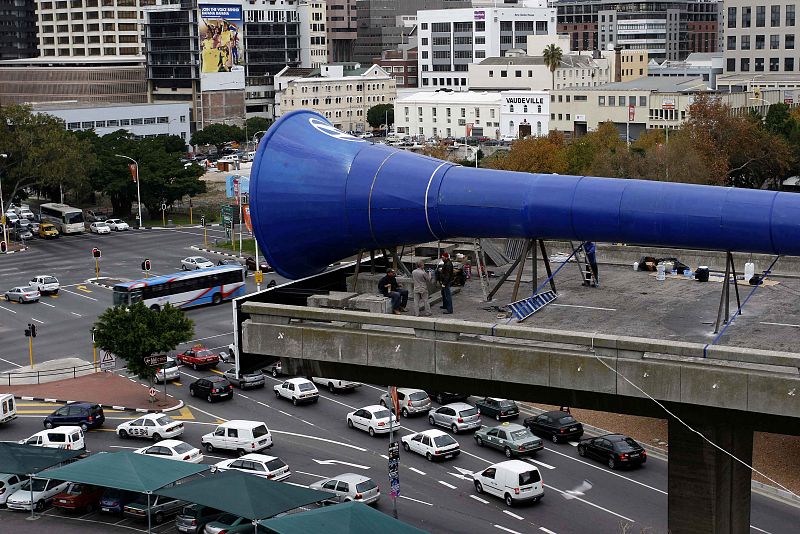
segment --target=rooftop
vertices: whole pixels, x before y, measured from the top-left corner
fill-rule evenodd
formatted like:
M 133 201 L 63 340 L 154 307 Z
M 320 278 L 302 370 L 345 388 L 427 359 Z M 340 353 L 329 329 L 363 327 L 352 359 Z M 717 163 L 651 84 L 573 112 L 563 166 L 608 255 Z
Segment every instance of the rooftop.
M 481 103 L 490 104 L 499 103 L 501 96 L 499 92 L 452 91 L 420 91 L 412 94 L 400 97 L 395 101 L 398 103 L 406 102 L 421 103 L 452 103 L 456 104 L 461 103 Z
M 511 57 L 493 57 L 485 59 L 478 64 L 483 65 L 492 66 L 495 65 L 500 66 L 525 65 L 544 66 L 544 61 L 542 56 L 515 56 Z M 561 62 L 562 68 L 588 68 L 594 65 L 594 61 L 590 54 L 577 54 L 571 53 L 569 54 L 563 54 Z
M 39 67 L 56 66 L 73 66 L 77 65 L 96 66 L 118 65 L 123 64 L 132 66 L 145 65 L 145 56 L 94 56 L 88 57 L 84 56 L 66 57 L 41 57 L 6 60 L 0 61 L 0 67 L 16 67 L 35 66 Z
M 187 102 L 164 102 L 142 103 L 118 103 L 96 102 L 63 101 L 61 102 L 31 103 L 31 108 L 35 111 L 78 109 L 113 108 L 128 107 L 151 106 L 167 106 L 182 105 L 188 109 L 191 104 Z
M 623 82 L 616 82 L 593 87 L 566 88 L 555 91 L 572 91 L 576 90 L 587 91 L 607 91 L 611 90 L 634 91 L 647 91 L 669 93 L 687 92 L 690 91 L 700 92 L 708 90 L 708 82 L 704 82 L 702 77 L 685 76 L 683 77 L 644 77 L 629 81 Z

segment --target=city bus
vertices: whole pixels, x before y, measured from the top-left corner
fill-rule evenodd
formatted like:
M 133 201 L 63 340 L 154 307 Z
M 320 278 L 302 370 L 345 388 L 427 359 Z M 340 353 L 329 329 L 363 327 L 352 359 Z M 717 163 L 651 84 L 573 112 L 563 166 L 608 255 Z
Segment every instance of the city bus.
M 83 233 L 85 230 L 83 211 L 81 209 L 58 203 L 45 203 L 40 206 L 40 217 L 43 222 L 49 222 L 55 225 L 61 234 L 70 234 Z
M 243 267 L 227 265 L 219 266 L 172 274 L 155 276 L 138 280 L 116 284 L 113 289 L 113 304 L 117 306 L 142 302 L 151 309 L 160 310 L 167 304 L 177 307 L 186 308 L 207 304 L 218 304 L 225 300 L 230 300 L 245 294 L 245 271 Z

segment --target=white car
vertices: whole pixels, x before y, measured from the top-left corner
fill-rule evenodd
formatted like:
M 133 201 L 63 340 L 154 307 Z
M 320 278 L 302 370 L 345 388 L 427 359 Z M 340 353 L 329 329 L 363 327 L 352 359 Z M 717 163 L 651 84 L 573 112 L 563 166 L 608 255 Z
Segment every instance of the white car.
M 105 222 L 112 230 L 117 231 L 122 231 L 129 230 L 129 225 L 124 221 L 120 219 L 107 219 Z
M 35 511 L 42 511 L 45 507 L 46 503 L 51 502 L 54 496 L 66 490 L 70 483 L 52 479 L 32 478 L 32 491 L 28 480 L 24 481 L 21 487 L 7 498 L 6 505 L 9 509 L 16 510 L 31 510 L 31 502 Z
M 320 377 L 312 377 L 311 380 L 315 383 L 327 387 L 332 394 L 336 391 L 353 390 L 362 385 L 362 384 L 358 382 Z
M 109 225 L 104 222 L 92 222 L 89 227 L 90 233 L 103 234 L 108 234 L 112 231 Z
M 166 364 L 156 370 L 155 379 L 156 383 L 163 383 L 166 381 L 178 380 L 180 376 L 180 371 L 177 362 L 174 358 L 168 358 Z
M 370 405 L 347 414 L 346 419 L 349 428 L 356 428 L 368 432 L 372 437 L 376 434 L 384 434 L 393 430 L 397 431 L 400 427 L 399 421 L 396 416 L 392 417 L 390 412 L 386 407 L 379 405 Z
M 215 264 L 208 259 L 200 256 L 193 257 L 189 257 L 185 258 L 181 261 L 181 270 L 187 271 L 213 267 Z
M 134 451 L 135 453 L 188 462 L 193 463 L 201 463 L 204 457 L 200 450 L 182 441 L 178 440 L 169 439 L 161 441 L 156 444 L 138 449 Z
M 274 386 L 274 391 L 277 398 L 284 398 L 292 401 L 295 406 L 300 403 L 315 402 L 319 401 L 319 393 L 314 383 L 304 378 L 291 378 L 280 384 Z
M 370 132 L 366 132 L 359 134 L 358 137 L 364 139 L 368 139 L 373 137 L 373 134 Z
M 448 459 L 456 457 L 460 454 L 460 447 L 457 441 L 450 435 L 437 429 L 432 429 L 404 436 L 401 439 L 404 450 L 413 452 L 425 456 L 428 461 L 432 461 L 436 459 Z
M 29 286 L 34 287 L 42 294 L 57 294 L 60 288 L 59 280 L 55 276 L 49 275 L 36 275 L 29 281 Z
M 27 219 L 31 221 L 35 220 L 35 216 L 34 214 L 30 209 L 26 207 L 23 207 L 18 210 L 17 215 L 21 218 Z
M 0 505 L 4 505 L 9 497 L 15 492 L 23 486 L 27 479 L 19 475 L 13 474 L 0 473 Z
M 168 416 L 161 413 L 150 413 L 131 421 L 126 421 L 117 426 L 116 432 L 120 438 L 139 437 L 150 438 L 157 442 L 162 440 L 176 437 L 184 433 L 184 427 L 183 423 L 175 421 Z
M 289 477 L 291 473 L 289 466 L 279 458 L 272 456 L 254 453 L 250 453 L 235 459 L 226 460 L 219 462 L 212 468 L 220 471 L 235 470 L 277 481 L 283 480 Z

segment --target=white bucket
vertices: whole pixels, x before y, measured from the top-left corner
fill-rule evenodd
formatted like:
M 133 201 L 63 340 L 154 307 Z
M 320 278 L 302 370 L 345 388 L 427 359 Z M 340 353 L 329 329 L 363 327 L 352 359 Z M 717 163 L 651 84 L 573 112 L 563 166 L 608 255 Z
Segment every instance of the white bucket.
M 639 264 L 638 262 L 634 262 L 633 265 L 633 269 L 634 271 L 638 271 Z
M 754 263 L 750 262 L 746 262 L 748 263 L 745 263 L 744 272 L 744 282 L 749 282 L 752 277 L 754 276 L 755 272 L 755 267 Z
M 656 277 L 658 281 L 664 281 L 666 277 L 665 274 L 665 264 L 661 263 L 657 265 L 657 277 Z

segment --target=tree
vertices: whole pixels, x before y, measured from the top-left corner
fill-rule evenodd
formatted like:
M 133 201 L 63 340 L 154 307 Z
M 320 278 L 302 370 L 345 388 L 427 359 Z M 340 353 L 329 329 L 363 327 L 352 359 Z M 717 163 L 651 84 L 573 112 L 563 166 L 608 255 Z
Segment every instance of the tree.
M 267 118 L 259 117 L 252 117 L 246 120 L 246 126 L 247 136 L 252 139 L 253 135 L 259 132 L 266 132 L 271 126 L 273 122 Z M 246 139 L 247 142 L 250 139 Z
M 191 197 L 206 191 L 206 183 L 199 178 L 203 175 L 203 169 L 195 164 L 185 168 L 179 153 L 170 153 L 161 138 L 148 138 L 137 141 L 133 148 L 134 158 L 138 160 L 140 170 L 139 175 L 142 202 L 152 216 L 160 211 L 162 202 L 170 206 L 187 195 Z
M 195 132 L 191 137 L 191 145 L 214 145 L 219 153 L 221 153 L 225 144 L 234 141 L 238 142 L 245 141 L 245 133 L 243 129 L 237 126 L 219 123 L 215 123 Z
M 548 173 L 565 174 L 568 169 L 567 154 L 563 134 L 552 130 L 546 137 L 531 137 L 514 142 L 508 153 L 503 157 L 498 157 L 484 162 L 485 167 L 515 171 L 538 173 Z
M 142 379 L 152 382 L 156 368 L 146 365 L 144 358 L 156 354 L 162 354 L 173 350 L 180 344 L 191 340 L 194 335 L 194 322 L 186 317 L 183 311 L 168 304 L 160 311 L 151 310 L 140 302 L 129 306 L 117 306 L 108 309 L 99 316 L 95 325 L 95 342 L 100 349 L 108 351 L 125 360 L 127 370 Z
M 391 104 L 378 104 L 369 108 L 367 115 L 367 121 L 371 127 L 378 128 L 385 124 L 387 128 L 394 123 L 394 106 Z
M 563 53 L 561 48 L 554 44 L 549 44 L 544 50 L 542 55 L 543 57 L 544 63 L 550 70 L 552 78 L 552 89 L 555 89 L 555 71 L 560 65 Z

